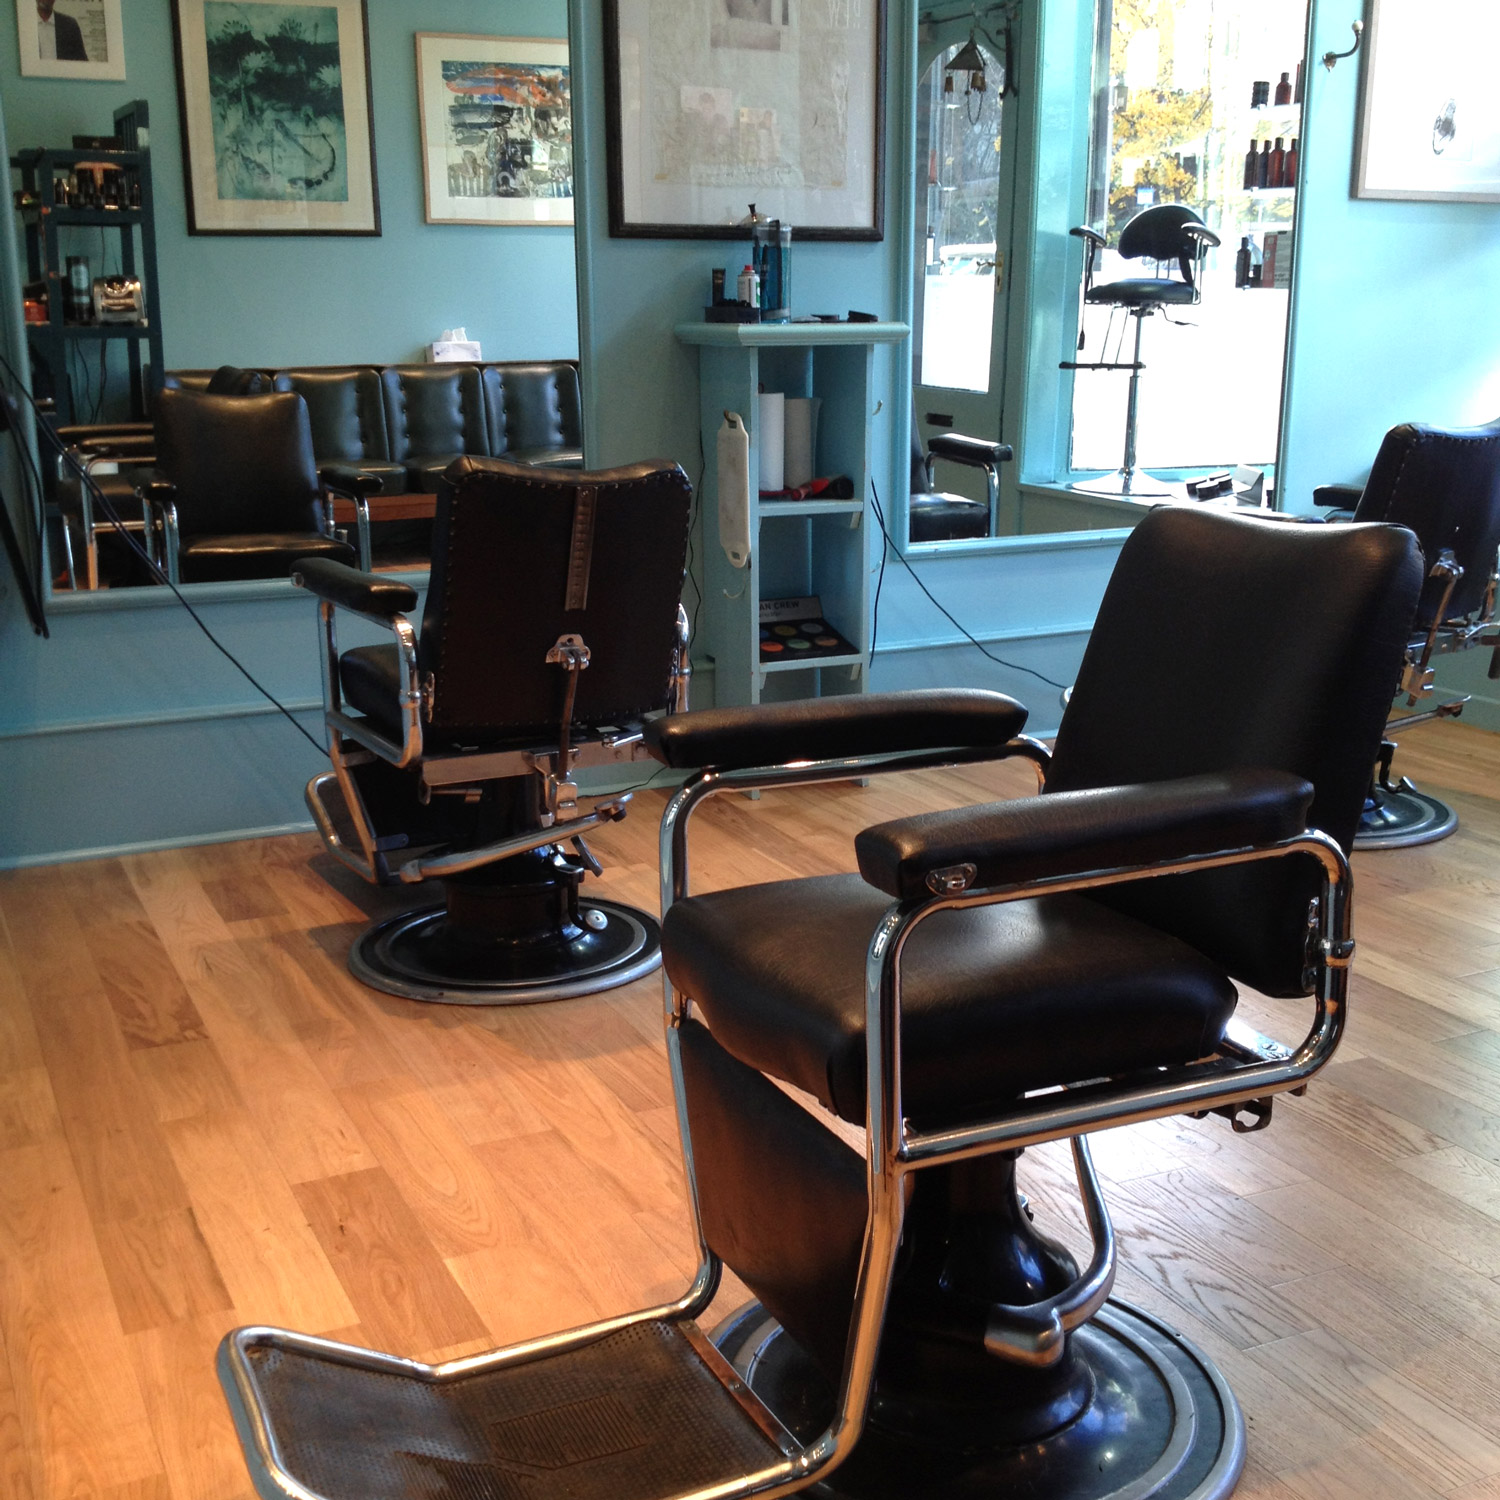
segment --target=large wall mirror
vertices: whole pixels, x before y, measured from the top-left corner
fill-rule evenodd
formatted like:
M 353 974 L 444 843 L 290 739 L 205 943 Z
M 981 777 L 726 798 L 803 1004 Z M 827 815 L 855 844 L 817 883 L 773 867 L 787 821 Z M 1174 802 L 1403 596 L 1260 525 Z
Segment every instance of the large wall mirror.
M 132 99 L 148 99 L 159 308 L 164 372 L 211 371 L 224 364 L 258 372 L 360 367 L 373 377 L 357 393 L 304 392 L 313 415 L 315 457 L 351 461 L 356 447 L 379 448 L 372 434 L 384 419 L 379 371 L 397 365 L 423 365 L 429 344 L 462 325 L 478 341 L 483 362 L 573 363 L 575 384 L 560 396 L 566 444 L 581 448 L 581 414 L 575 379 L 579 351 L 573 230 L 555 214 L 495 216 L 481 199 L 514 194 L 557 197 L 573 131 L 567 112 L 557 109 L 557 78 L 545 70 L 566 61 L 567 0 L 435 0 L 417 9 L 366 0 L 367 65 L 373 95 L 374 163 L 379 196 L 380 235 L 192 233 L 182 165 L 181 84 L 169 1 L 126 14 L 127 78 L 107 85 L 21 76 L 14 26 L 0 38 L 6 137 L 12 157 L 29 149 L 71 148 L 75 135 L 108 133 L 114 111 Z M 70 559 L 55 492 L 49 495 L 46 580 L 50 598 L 64 608 L 104 605 L 121 589 L 139 590 L 154 582 L 124 542 L 96 515 L 98 557 L 91 567 L 76 502 L 71 510 Z M 49 375 L 67 383 L 74 424 L 124 422 L 132 412 L 128 364 L 117 339 L 73 336 Z M 429 532 L 416 480 L 394 486 L 413 493 L 375 532 L 375 566 L 408 573 L 425 568 Z M 91 277 L 123 270 L 120 236 L 98 215 L 59 223 L 53 254 L 60 270 L 76 261 Z M 505 440 L 495 391 L 480 390 L 452 451 L 499 451 Z M 445 158 L 432 138 L 434 118 L 450 120 L 457 132 L 436 207 L 423 171 Z M 37 240 L 35 211 L 16 215 L 21 282 L 29 281 Z M 453 92 L 453 108 L 421 108 L 440 73 Z M 341 423 L 345 452 L 317 447 Z M 438 33 L 419 68 L 417 33 Z M 352 509 L 342 505 L 336 525 L 352 525 Z M 49 380 L 33 375 L 39 397 Z
M 1237 470 L 1242 492 L 1259 472 L 1265 497 L 1274 496 L 1287 357 L 1308 10 L 1306 0 L 1097 0 L 1072 52 L 1039 43 L 1051 9 L 1040 1 L 1001 0 L 976 8 L 934 4 L 920 11 L 914 175 L 913 487 L 927 478 L 919 462 L 949 432 L 1027 448 L 1001 470 L 998 499 L 980 514 L 992 488 L 985 470 L 937 457 L 931 488 L 952 496 L 949 532 L 925 542 L 909 517 L 908 544 L 947 550 L 1022 535 L 1126 526 L 1161 498 L 1188 499 L 1188 481 Z M 1151 242 L 1159 257 L 1128 257 L 1144 228 L 1166 222 L 1175 206 L 1189 211 L 1218 242 L 1178 240 L 1204 252 L 1184 263 L 1175 243 Z M 1108 288 L 1154 279 L 1194 283 L 1165 293 L 1108 295 Z M 1079 225 L 1097 234 L 1088 298 L 1081 278 L 1088 237 L 1063 236 Z M 1067 68 L 1077 108 L 1062 112 L 1049 96 Z M 1055 139 L 1064 116 L 1076 124 L 1071 156 Z M 1062 378 L 1038 379 L 1055 357 Z

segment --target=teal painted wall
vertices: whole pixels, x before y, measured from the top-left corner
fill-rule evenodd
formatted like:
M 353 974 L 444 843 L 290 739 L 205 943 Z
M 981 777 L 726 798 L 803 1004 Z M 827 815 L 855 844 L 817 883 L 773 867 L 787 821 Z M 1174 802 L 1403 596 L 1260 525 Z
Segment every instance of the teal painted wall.
M 375 141 L 384 232 L 375 238 L 191 236 L 187 233 L 170 0 L 128 0 L 122 8 L 128 78 L 122 82 L 73 82 L 20 77 L 13 17 L 0 24 L 0 93 L 11 147 L 69 144 L 73 133 L 107 133 L 116 107 L 139 96 L 150 103 L 164 348 L 168 368 L 212 367 L 225 362 L 257 366 L 414 360 L 444 328 L 461 325 L 481 341 L 486 358 L 570 358 L 577 352 L 572 233 L 565 227 L 426 225 L 425 221 L 413 36 L 417 30 L 466 34 L 566 37 L 566 0 L 368 0 Z

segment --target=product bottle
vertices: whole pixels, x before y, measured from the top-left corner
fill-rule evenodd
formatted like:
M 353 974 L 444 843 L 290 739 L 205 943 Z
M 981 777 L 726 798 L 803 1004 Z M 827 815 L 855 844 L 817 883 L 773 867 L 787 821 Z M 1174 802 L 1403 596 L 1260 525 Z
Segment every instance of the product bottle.
M 1256 144 L 1253 139 L 1250 143 L 1245 159 L 1243 178 L 1243 187 L 1247 190 L 1255 188 L 1258 184 L 1258 154 Z
M 1267 182 L 1267 187 L 1278 188 L 1285 186 L 1285 150 L 1282 138 L 1276 138 L 1269 162 Z
M 738 300 L 742 303 L 758 309 L 760 304 L 759 287 L 759 279 L 751 265 L 747 264 L 743 268 L 737 280 L 737 290 Z
M 1250 282 L 1250 272 L 1252 259 L 1250 245 L 1250 236 L 1242 236 L 1240 247 L 1235 257 L 1235 288 L 1247 288 Z
M 1256 109 L 1265 106 L 1268 101 L 1270 86 L 1269 81 L 1255 80 L 1252 84 L 1252 93 L 1251 108 Z
M 1249 287 L 1260 287 L 1263 283 L 1263 256 L 1260 246 L 1251 238 L 1250 247 L 1251 262 L 1249 270 Z
M 1283 178 L 1283 185 L 1289 187 L 1296 187 L 1299 163 L 1299 147 L 1297 138 L 1292 138 L 1290 146 L 1286 154 Z
M 1299 60 L 1296 70 L 1296 79 L 1294 87 L 1292 102 L 1296 105 L 1302 105 L 1304 96 L 1304 60 Z
M 1261 143 L 1261 151 L 1257 160 L 1257 186 L 1263 188 L 1270 186 L 1269 178 L 1271 142 L 1268 140 Z
M 1274 97 L 1274 104 L 1279 107 L 1291 104 L 1293 91 L 1289 72 L 1283 72 L 1276 86 Z

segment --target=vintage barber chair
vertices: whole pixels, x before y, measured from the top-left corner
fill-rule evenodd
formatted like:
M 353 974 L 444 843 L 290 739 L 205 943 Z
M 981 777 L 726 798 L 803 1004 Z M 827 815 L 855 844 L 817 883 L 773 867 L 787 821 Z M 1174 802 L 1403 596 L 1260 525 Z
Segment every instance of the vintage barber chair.
M 391 1500 L 416 1496 L 727 1500 L 818 1487 L 831 1496 L 1211 1500 L 1233 1490 L 1244 1455 L 1244 1427 L 1233 1397 L 1210 1362 L 1157 1318 L 1109 1299 L 1117 1253 L 1084 1132 L 1182 1112 L 1226 1114 L 1240 1129 L 1268 1123 L 1273 1094 L 1302 1086 L 1331 1056 L 1342 1032 L 1351 952 L 1348 849 L 1422 577 L 1415 540 L 1396 527 L 1299 528 L 1173 507 L 1150 513 L 1124 544 L 1038 797 L 921 816 L 866 829 L 855 842 L 859 872 L 689 895 L 686 840 L 692 811 L 713 794 L 1020 753 L 1047 767 L 1046 749 L 1020 736 L 1025 710 L 996 694 L 939 692 L 710 711 L 660 719 L 646 733 L 667 764 L 697 771 L 669 804 L 662 831 L 667 1040 L 701 1252 L 697 1278 L 677 1302 L 436 1368 L 264 1327 L 232 1332 L 221 1347 L 221 1372 L 260 1494 Z M 1070 1138 L 1093 1247 L 1084 1273 L 1028 1214 L 1014 1187 L 1015 1160 L 1027 1145 Z M 1310 1000 L 1308 1034 L 1287 1047 L 1235 1022 L 1236 984 Z M 693 1321 L 713 1296 L 722 1258 L 760 1298 L 705 1340 Z M 1180 724 L 1140 684 L 1161 679 L 1180 690 Z M 864 1160 L 824 1121 L 864 1122 Z
M 1077 484 L 1074 488 L 1096 493 L 1149 496 L 1169 494 L 1171 486 L 1136 468 L 1136 446 L 1144 319 L 1169 308 L 1199 304 L 1203 269 L 1208 249 L 1219 246 L 1220 240 L 1190 209 L 1177 205 L 1161 205 L 1142 210 L 1122 230 L 1117 249 L 1121 258 L 1148 260 L 1160 268 L 1176 263 L 1181 278 L 1166 275 L 1126 278 L 1095 285 L 1095 260 L 1108 243 L 1103 235 L 1085 225 L 1073 228 L 1069 234 L 1084 240 L 1083 305 L 1121 308 L 1135 321 L 1134 352 L 1131 360 L 1065 361 L 1059 368 L 1081 371 L 1122 370 L 1130 371 L 1122 468 L 1098 479 Z M 1079 349 L 1083 349 L 1083 332 L 1080 324 Z
M 212 582 L 285 576 L 298 559 L 316 557 L 347 564 L 356 561 L 355 547 L 333 535 L 325 485 L 337 485 L 342 477 L 330 471 L 320 476 L 314 460 L 307 407 L 296 394 L 227 394 L 164 388 L 158 395 L 154 419 L 154 470 L 140 478 L 138 491 L 149 510 L 151 532 L 170 582 Z M 351 487 L 362 482 L 352 472 L 346 479 Z
M 375 925 L 354 944 L 349 966 L 366 984 L 410 998 L 468 1003 L 533 1001 L 587 993 L 632 980 L 659 962 L 659 931 L 654 918 L 616 902 L 578 897 L 585 870 L 601 871 L 581 836 L 625 814 L 629 793 L 580 808 L 576 771 L 649 759 L 640 735 L 646 715 L 686 707 L 686 625 L 680 606 L 691 492 L 679 467 L 645 464 L 599 472 L 540 470 L 491 459 L 462 458 L 450 466 L 439 495 L 430 579 L 420 638 L 407 617 L 417 593 L 404 583 L 315 560 L 298 565 L 293 581 L 317 595 L 325 640 L 326 717 L 333 769 L 308 783 L 307 802 L 330 851 L 372 883 L 443 881 L 445 899 Z M 333 622 L 340 607 L 395 636 L 394 643 L 338 652 Z
M 1402 424 L 1387 432 L 1363 491 L 1333 485 L 1314 492 L 1316 504 L 1353 503 L 1350 519 L 1403 524 L 1415 533 L 1430 568 L 1415 618 L 1400 686 L 1408 710 L 1434 695 L 1432 657 L 1483 645 L 1494 647 L 1487 675 L 1500 680 L 1500 630 L 1496 630 L 1497 571 L 1500 567 L 1500 422 L 1472 429 L 1443 429 L 1421 424 Z M 1393 848 L 1435 841 L 1455 830 L 1458 816 L 1442 800 L 1417 788 L 1404 776 L 1393 779 L 1394 734 L 1415 725 L 1460 714 L 1469 697 L 1466 693 L 1415 713 L 1400 713 L 1389 720 L 1372 788 L 1355 842 L 1358 848 Z

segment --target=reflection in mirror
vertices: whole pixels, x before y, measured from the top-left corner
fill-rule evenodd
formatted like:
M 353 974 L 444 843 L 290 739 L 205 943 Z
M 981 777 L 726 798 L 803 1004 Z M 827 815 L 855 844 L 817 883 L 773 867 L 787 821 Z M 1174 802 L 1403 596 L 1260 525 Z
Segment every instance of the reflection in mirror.
M 197 556 L 189 538 L 217 529 L 243 535 L 287 530 L 258 520 L 250 496 L 223 525 L 208 520 L 204 501 L 148 488 L 156 478 L 176 479 L 151 422 L 156 385 L 250 401 L 301 399 L 322 526 L 349 545 L 351 559 L 382 572 L 426 569 L 439 475 L 459 453 L 500 456 L 527 463 L 577 466 L 582 458 L 575 273 L 569 227 L 546 222 L 556 209 L 504 225 L 424 211 L 424 158 L 493 163 L 493 171 L 459 173 L 469 198 L 485 187 L 500 198 L 572 196 L 572 139 L 567 101 L 557 109 L 557 69 L 527 58 L 524 39 L 567 36 L 567 0 L 529 0 L 499 8 L 490 0 L 456 0 L 443 42 L 478 48 L 438 115 L 451 129 L 434 142 L 431 119 L 377 111 L 382 235 L 357 241 L 302 236 L 206 238 L 189 234 L 175 151 L 176 125 L 167 100 L 154 121 L 154 193 L 132 214 L 127 197 L 114 217 L 139 222 L 130 253 L 141 272 L 154 264 L 139 236 L 153 228 L 161 282 L 151 342 L 163 355 L 140 389 L 132 389 L 122 338 L 69 308 L 51 340 L 63 353 L 32 373 L 37 396 L 56 401 L 54 425 L 91 483 L 61 471 L 48 496 L 48 575 L 56 597 L 106 598 L 110 590 L 158 585 L 139 548 L 188 585 L 241 579 L 284 580 L 288 570 L 270 548 L 265 565 Z M 127 254 L 116 225 L 58 211 L 53 243 L 24 223 L 21 281 L 28 281 L 27 255 L 62 265 L 86 258 L 91 274 L 119 271 Z M 421 17 L 370 16 L 370 72 L 381 98 L 417 88 L 412 42 Z M 63 124 L 20 95 L 6 101 L 6 126 L 12 147 L 56 146 L 95 117 L 67 111 Z M 143 73 L 172 71 L 172 40 L 166 24 L 139 37 Z M 475 348 L 433 349 L 466 314 Z M 496 44 L 519 41 L 521 58 L 495 61 Z

